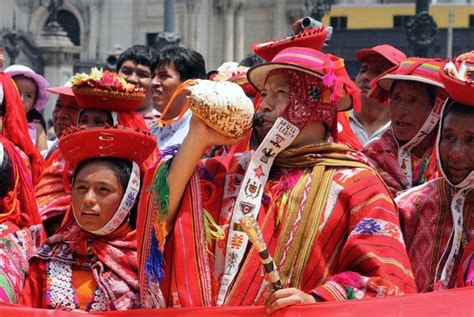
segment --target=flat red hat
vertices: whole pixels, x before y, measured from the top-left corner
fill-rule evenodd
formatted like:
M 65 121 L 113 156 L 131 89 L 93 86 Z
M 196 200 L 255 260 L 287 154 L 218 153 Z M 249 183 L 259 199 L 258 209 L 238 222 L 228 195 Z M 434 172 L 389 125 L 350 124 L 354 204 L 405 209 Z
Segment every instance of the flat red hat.
M 51 87 L 47 88 L 48 91 L 55 94 L 67 95 L 68 96 L 74 97 L 74 94 L 71 87 L 65 86 L 59 86 L 57 87 Z
M 328 34 L 327 33 L 324 25 L 316 28 L 306 29 L 296 35 L 288 36 L 290 37 L 280 38 L 276 39 L 262 43 L 254 44 L 251 45 L 252 50 L 258 55 L 267 61 L 272 61 L 275 56 L 282 50 L 286 48 L 293 47 L 304 47 L 309 48 L 320 51 L 322 48 Z
M 439 72 L 441 79 L 450 97 L 460 103 L 470 106 L 474 106 L 474 100 L 472 96 L 474 92 L 474 50 L 459 56 L 452 61 L 447 63 Z
M 90 74 L 77 74 L 71 78 L 73 92 L 79 107 L 120 112 L 126 112 L 135 110 L 141 103 L 145 97 L 144 90 L 126 82 L 123 78 L 112 72 L 99 70 L 93 67 Z
M 60 138 L 58 146 L 64 157 L 71 165 L 75 167 L 82 161 L 93 158 L 117 158 L 135 162 L 140 165 L 143 161 L 147 159 L 157 146 L 155 137 L 147 133 L 140 131 L 123 128 L 117 128 L 107 127 L 109 128 L 83 129 L 71 128 Z

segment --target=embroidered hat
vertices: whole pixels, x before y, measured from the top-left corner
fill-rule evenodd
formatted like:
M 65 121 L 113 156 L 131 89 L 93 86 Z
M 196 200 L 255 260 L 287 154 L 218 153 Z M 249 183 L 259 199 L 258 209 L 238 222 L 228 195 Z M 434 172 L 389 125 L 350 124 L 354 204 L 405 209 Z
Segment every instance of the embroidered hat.
M 440 71 L 441 79 L 450 97 L 456 101 L 469 106 L 474 106 L 474 99 L 471 97 L 474 92 L 474 50 L 459 56 L 452 61 L 447 63 Z
M 134 111 L 140 104 L 145 97 L 144 88 L 136 88 L 133 84 L 129 84 L 126 80 L 120 77 L 115 73 L 107 71 L 103 71 L 93 67 L 90 74 L 83 73 L 74 75 L 71 79 L 72 85 L 72 90 L 78 104 L 81 108 L 88 108 L 121 112 Z
M 403 52 L 392 46 L 387 44 L 379 45 L 371 48 L 367 48 L 359 50 L 356 54 L 357 61 L 363 62 L 367 57 L 375 55 L 380 55 L 394 65 L 398 65 L 407 58 Z
M 107 128 L 85 129 L 69 128 L 63 135 L 59 141 L 58 147 L 63 154 L 65 159 L 73 166 L 77 166 L 82 161 L 92 158 L 118 158 L 136 162 L 140 164 L 147 159 L 157 146 L 155 138 L 150 134 L 140 131 L 123 128 Z
M 382 102 L 386 102 L 389 99 L 392 86 L 395 80 L 415 81 L 435 86 L 441 88 L 445 88 L 439 74 L 439 70 L 444 66 L 444 61 L 440 59 L 416 58 L 408 58 L 398 65 L 388 70 L 372 80 L 371 85 L 372 89 L 369 96 Z
M 326 54 L 316 50 L 304 47 L 290 47 L 281 51 L 275 56 L 271 62 L 257 65 L 249 69 L 247 73 L 247 77 L 250 83 L 259 91 L 263 88 L 266 79 L 270 71 L 279 69 L 296 70 L 306 73 L 321 79 L 324 87 L 331 91 L 331 101 L 337 104 L 337 111 L 344 111 L 349 110 L 352 105 L 356 111 L 360 108 L 360 89 L 353 83 L 344 67 L 344 60 L 334 55 Z
M 50 86 L 47 80 L 42 76 L 36 73 L 30 68 L 26 66 L 22 65 L 12 65 L 3 70 L 10 75 L 13 79 L 18 76 L 22 76 L 28 78 L 32 80 L 36 83 L 38 91 L 37 96 L 36 103 L 35 101 L 34 108 L 38 111 L 42 111 L 47 103 L 49 96 L 47 89 Z
M 271 61 L 282 50 L 291 47 L 304 47 L 320 51 L 328 35 L 326 30 L 326 26 L 322 25 L 314 28 L 308 28 L 297 34 L 264 42 L 251 45 L 251 49 L 258 55 L 267 61 Z

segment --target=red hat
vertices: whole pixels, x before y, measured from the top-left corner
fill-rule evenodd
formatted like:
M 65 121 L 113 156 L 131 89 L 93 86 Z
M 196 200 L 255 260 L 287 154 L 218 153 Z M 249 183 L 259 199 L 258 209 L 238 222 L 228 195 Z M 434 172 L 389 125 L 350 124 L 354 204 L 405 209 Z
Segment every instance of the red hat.
M 64 157 L 72 166 L 76 166 L 82 161 L 93 158 L 118 158 L 136 162 L 140 164 L 147 159 L 157 146 L 155 138 L 151 135 L 141 131 L 122 128 L 117 128 L 105 127 L 107 128 L 87 129 L 83 129 L 71 128 L 60 138 L 58 146 Z
M 379 55 L 383 57 L 387 60 L 394 65 L 398 65 L 407 58 L 403 52 L 392 46 L 387 44 L 379 45 L 371 48 L 367 48 L 359 50 L 356 54 L 357 61 L 363 62 L 367 57 L 374 55 Z
M 258 55 L 267 61 L 270 61 L 282 50 L 289 47 L 304 47 L 309 48 L 320 51 L 322 48 L 327 36 L 326 28 L 323 24 L 322 26 L 310 29 L 305 29 L 301 32 L 296 35 L 292 35 L 288 37 L 284 38 L 280 38 L 265 42 L 251 45 L 252 50 Z
M 119 76 L 115 73 L 107 71 L 104 72 L 96 68 L 93 68 L 90 75 L 84 73 L 74 75 L 71 79 L 72 85 L 72 90 L 78 104 L 81 108 L 88 108 L 121 112 L 134 111 L 141 103 L 145 96 L 143 88 L 137 88 L 132 84 L 127 83 L 127 81 Z
M 64 85 L 66 86 L 51 87 L 47 89 L 50 92 L 56 94 L 64 95 L 72 97 L 74 97 L 74 94 L 72 90 L 71 86 L 70 86 Z
M 398 65 L 393 67 L 371 81 L 371 86 L 372 88 L 369 96 L 376 99 L 381 102 L 385 102 L 389 99 L 392 86 L 395 80 L 415 81 L 420 82 L 444 89 L 444 85 L 440 78 L 439 71 L 445 63 L 440 59 L 418 58 L 412 57 L 407 59 Z
M 357 111 L 360 107 L 360 89 L 352 82 L 345 69 L 344 64 L 344 60 L 336 56 L 320 52 L 320 51 L 304 47 L 290 47 L 281 51 L 275 56 L 271 62 L 257 65 L 249 69 L 247 76 L 250 83 L 259 91 L 263 88 L 266 79 L 269 72 L 275 69 L 291 69 L 307 73 L 321 79 L 323 83 L 331 92 L 331 98 L 337 106 L 337 111 L 347 111 L 352 105 Z M 348 95 L 352 97 L 352 103 L 348 97 Z
M 450 97 L 456 101 L 469 106 L 474 106 L 474 100 L 472 97 L 474 90 L 473 75 L 474 77 L 474 50 L 459 56 L 452 61 L 447 63 L 439 72 L 442 81 Z

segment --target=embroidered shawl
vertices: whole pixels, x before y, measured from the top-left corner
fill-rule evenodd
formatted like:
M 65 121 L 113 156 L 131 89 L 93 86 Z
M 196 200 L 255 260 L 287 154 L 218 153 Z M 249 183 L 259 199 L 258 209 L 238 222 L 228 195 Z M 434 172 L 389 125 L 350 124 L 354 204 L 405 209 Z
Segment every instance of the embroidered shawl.
M 409 183 L 399 164 L 397 156 L 398 150 L 398 146 L 394 136 L 392 130 L 388 129 L 377 139 L 369 143 L 362 151 L 369 159 L 372 164 L 377 170 L 395 198 L 398 192 L 411 188 Z M 412 154 L 413 187 L 440 176 L 439 169 L 436 162 L 435 147 L 427 149 L 422 158 L 417 158 Z
M 101 291 L 106 294 L 107 306 L 115 310 L 125 310 L 139 307 L 138 276 L 138 268 L 136 242 L 136 231 L 130 229 L 128 225 L 124 225 L 108 236 L 95 236 L 80 229 L 73 216 L 72 209 L 68 209 L 62 227 L 42 245 L 38 251 L 32 258 L 41 261 L 33 261 L 31 269 L 33 271 L 42 269 L 34 266 L 40 266 L 49 261 L 55 261 L 85 269 L 91 270 Z M 36 294 L 32 296 L 47 297 L 49 292 L 46 285 L 42 285 L 43 294 Z M 27 283 L 35 283 L 35 281 L 27 281 Z M 43 299 L 43 303 L 48 302 Z
M 450 205 L 454 192 L 454 188 L 448 184 L 444 178 L 437 178 L 402 194 L 396 199 L 407 249 L 412 265 L 418 292 L 426 292 L 433 291 L 433 286 L 439 278 L 440 272 L 436 273 L 438 265 L 442 268 L 446 260 L 445 250 L 448 246 L 453 225 Z M 474 242 L 474 202 L 466 202 L 463 211 L 463 224 L 464 228 L 460 252 L 455 261 L 455 267 L 449 282 L 449 288 L 459 287 L 463 285 L 458 280 L 463 281 L 464 269 L 459 270 L 461 257 L 468 258 L 467 245 Z M 464 266 L 468 266 L 467 261 Z
M 42 237 L 42 229 L 41 225 L 37 225 L 11 233 L 0 239 L 0 302 L 17 303 L 25 281 L 26 274 L 29 270 L 29 264 L 28 260 L 37 250 L 41 243 Z

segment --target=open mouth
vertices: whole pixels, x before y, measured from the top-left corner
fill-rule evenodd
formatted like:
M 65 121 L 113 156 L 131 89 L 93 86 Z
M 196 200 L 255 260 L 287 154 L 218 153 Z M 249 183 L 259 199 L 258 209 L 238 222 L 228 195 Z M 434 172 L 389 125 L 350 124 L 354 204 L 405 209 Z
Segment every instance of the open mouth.
M 400 121 L 397 120 L 396 123 L 397 126 L 403 128 L 412 126 L 411 125 L 411 124 L 406 122 Z
M 99 215 L 99 213 L 92 211 L 82 211 L 81 214 L 82 216 L 91 217 L 98 217 Z

